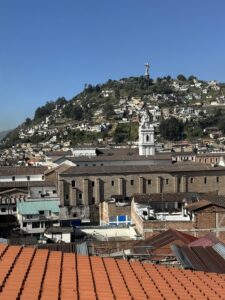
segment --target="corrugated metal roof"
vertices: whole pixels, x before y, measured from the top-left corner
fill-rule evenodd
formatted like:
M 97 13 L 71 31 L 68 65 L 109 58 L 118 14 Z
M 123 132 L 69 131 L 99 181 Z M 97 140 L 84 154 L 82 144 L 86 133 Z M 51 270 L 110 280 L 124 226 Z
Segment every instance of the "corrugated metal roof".
M 221 243 L 218 243 L 212 246 L 215 251 L 222 257 L 223 257 L 224 261 L 225 259 L 225 245 Z
M 178 247 L 172 247 L 172 249 L 178 260 L 184 268 L 188 268 L 193 269 L 198 271 L 211 272 L 221 273 L 225 273 L 225 262 L 224 258 L 213 249 L 213 247 L 204 247 L 200 246 L 196 247 L 180 246 L 176 246 Z
M 45 200 L 43 201 L 39 201 L 19 202 L 17 206 L 18 210 L 19 213 L 23 215 L 32 215 L 39 214 L 39 211 L 46 211 L 44 210 L 50 211 L 54 213 L 59 213 L 59 202 L 54 200 Z
M 175 254 L 178 261 L 185 269 L 194 269 L 193 264 L 192 266 L 191 262 L 188 258 L 184 253 L 179 245 L 177 245 L 173 244 L 172 246 L 171 244 L 171 248 L 174 254 Z
M 214 245 L 220 242 L 220 240 L 216 238 L 216 237 L 213 233 L 209 233 L 203 237 L 199 238 L 195 241 L 193 241 L 187 245 L 190 247 L 200 246 L 205 247 Z
M 90 254 L 88 252 L 88 247 L 86 242 L 82 242 L 84 243 L 78 244 L 76 246 L 76 253 L 82 255 L 86 255 Z
M 139 246 L 150 246 L 154 248 L 154 249 L 158 249 L 167 245 L 168 245 L 173 242 L 178 240 L 182 242 L 182 244 L 187 244 L 191 242 L 196 240 L 197 238 L 193 236 L 186 233 L 171 229 L 166 230 L 166 231 L 142 241 L 142 240 L 136 243 L 135 245 L 134 252 L 137 253 L 147 253 L 146 249 L 138 247 Z

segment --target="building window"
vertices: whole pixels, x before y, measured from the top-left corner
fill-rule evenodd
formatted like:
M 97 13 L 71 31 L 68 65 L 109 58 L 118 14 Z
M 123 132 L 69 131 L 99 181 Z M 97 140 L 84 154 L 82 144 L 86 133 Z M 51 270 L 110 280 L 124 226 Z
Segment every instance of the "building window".
M 32 224 L 32 228 L 40 228 L 40 222 L 33 222 Z
M 81 200 L 82 200 L 82 193 L 79 193 L 78 195 L 78 199 Z
M 42 180 L 46 179 L 44 178 L 46 177 L 42 176 Z
M 88 164 L 85 164 L 85 166 L 88 166 Z
M 27 222 L 23 222 L 23 227 L 27 227 Z
M 16 210 L 16 207 L 13 207 L 13 211 L 16 212 L 17 208 Z
M 134 180 L 130 180 L 130 183 L 133 187 L 134 183 Z
M 111 181 L 111 186 L 114 186 L 114 180 Z
M 92 202 L 94 205 L 95 201 L 95 197 L 92 197 Z
M 72 180 L 72 187 L 75 187 L 75 180 Z
M 151 179 L 148 179 L 147 183 L 148 181 L 148 185 L 151 185 Z
M 66 200 L 70 199 L 69 198 L 69 195 L 67 193 L 65 196 Z
M 1 208 L 1 212 L 6 212 L 6 208 Z
M 30 176 L 27 176 L 27 181 L 30 181 Z
M 103 162 L 102 164 L 101 162 L 101 166 L 104 166 Z
M 12 176 L 12 181 L 15 181 L 15 176 Z
M 166 179 L 166 184 L 169 184 L 169 179 Z
M 95 185 L 95 182 L 93 180 L 92 182 L 92 187 L 96 186 Z
M 56 190 L 53 190 L 52 193 L 55 194 L 56 194 Z
M 194 179 L 192 178 L 190 178 L 190 183 L 193 183 Z
M 219 183 L 219 177 L 217 177 L 216 180 L 217 183 Z
M 207 181 L 207 177 L 204 178 L 204 182 L 206 185 Z
M 93 166 L 96 166 L 96 164 L 93 164 Z
M 146 139 L 147 143 L 149 140 L 149 136 L 147 134 Z

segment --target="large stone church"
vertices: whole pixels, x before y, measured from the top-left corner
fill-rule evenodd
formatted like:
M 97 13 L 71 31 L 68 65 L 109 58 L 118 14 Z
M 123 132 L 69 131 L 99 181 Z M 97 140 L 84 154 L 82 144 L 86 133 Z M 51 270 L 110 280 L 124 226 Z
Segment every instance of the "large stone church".
M 46 179 L 57 181 L 58 190 L 60 194 L 61 206 L 67 207 L 70 215 L 89 219 L 93 207 L 96 208 L 99 202 L 109 199 L 114 195 L 119 195 L 125 197 L 130 197 L 135 193 L 166 193 L 189 192 L 196 192 L 200 193 L 213 192 L 225 195 L 225 168 L 223 167 L 188 162 L 180 164 L 172 164 L 171 158 L 171 154 L 161 154 L 155 152 L 154 134 L 154 128 L 150 122 L 148 115 L 145 113 L 141 120 L 139 128 L 139 149 L 114 149 L 96 156 L 83 156 L 67 159 L 70 163 L 66 165 L 62 165 L 47 172 Z

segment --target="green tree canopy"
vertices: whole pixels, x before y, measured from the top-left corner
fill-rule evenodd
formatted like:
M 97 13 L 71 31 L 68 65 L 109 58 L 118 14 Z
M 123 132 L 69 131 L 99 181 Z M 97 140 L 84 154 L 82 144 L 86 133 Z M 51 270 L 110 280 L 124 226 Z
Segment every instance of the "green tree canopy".
M 169 119 L 167 119 L 162 121 L 159 127 L 159 130 L 162 137 L 168 140 L 170 140 L 174 141 L 182 139 L 183 135 L 184 126 L 182 122 L 173 117 Z
M 103 115 L 107 117 L 105 118 L 109 118 L 113 116 L 114 114 L 114 108 L 112 103 L 108 102 L 107 101 L 103 107 Z
M 187 80 L 185 76 L 183 74 L 179 74 L 177 77 L 177 80 L 182 81 L 186 81 Z
M 42 119 L 51 114 L 52 111 L 55 106 L 55 103 L 51 101 L 52 102 L 47 102 L 44 106 L 40 107 L 39 107 L 36 109 L 34 118 L 35 120 L 40 119 Z

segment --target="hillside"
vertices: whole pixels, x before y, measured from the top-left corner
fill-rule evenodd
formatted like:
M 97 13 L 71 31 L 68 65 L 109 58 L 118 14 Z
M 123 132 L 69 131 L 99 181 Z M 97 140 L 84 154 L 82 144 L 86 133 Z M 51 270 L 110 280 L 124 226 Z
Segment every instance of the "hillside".
M 160 121 L 163 109 L 168 108 L 169 110 L 182 107 L 197 107 L 203 108 L 215 104 L 219 106 L 225 104 L 225 85 L 214 81 L 208 82 L 200 80 L 193 76 L 186 78 L 182 75 L 178 75 L 175 80 L 169 76 L 152 80 L 147 80 L 144 76 L 136 77 L 123 78 L 119 80 L 113 80 L 109 79 L 106 83 L 94 86 L 89 84 L 85 86 L 84 90 L 79 94 L 68 100 L 63 97 L 57 99 L 56 101 L 48 102 L 43 106 L 36 109 L 33 120 L 28 118 L 19 126 L 8 134 L 2 143 L 2 147 L 10 147 L 17 143 L 38 143 L 49 142 L 47 143 L 78 145 L 86 143 L 95 143 L 107 139 L 108 142 L 113 141 L 116 143 L 125 142 L 137 139 L 137 123 L 138 117 L 142 109 L 148 109 L 150 113 Z M 128 124 L 117 126 L 118 122 Z
M 12 130 L 8 130 L 4 131 L 1 131 L 0 134 L 0 142 L 8 133 Z

